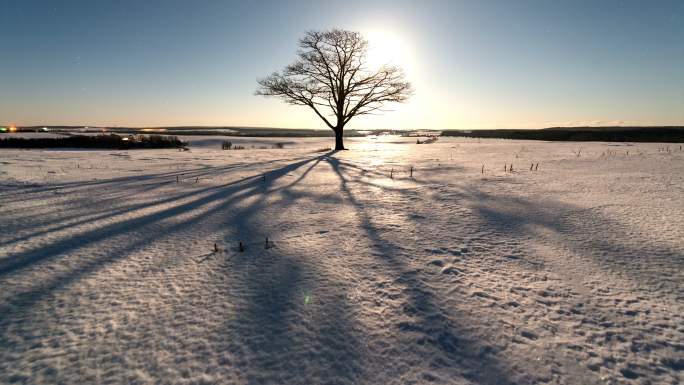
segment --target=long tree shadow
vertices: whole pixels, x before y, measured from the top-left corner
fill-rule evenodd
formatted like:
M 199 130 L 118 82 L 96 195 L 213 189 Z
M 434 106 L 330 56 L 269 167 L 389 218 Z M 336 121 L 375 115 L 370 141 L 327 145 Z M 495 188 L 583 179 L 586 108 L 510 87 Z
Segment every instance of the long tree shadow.
M 619 222 L 596 211 L 549 199 L 537 200 L 515 196 L 491 194 L 465 183 L 465 186 L 449 186 L 449 199 L 455 199 L 469 208 L 469 212 L 479 224 L 477 232 L 485 231 L 494 239 L 546 241 L 557 247 L 566 248 L 576 255 L 600 266 L 607 272 L 621 274 L 638 286 L 658 287 L 659 294 L 673 294 L 673 298 L 682 298 L 682 291 L 677 270 L 682 266 L 684 253 L 679 250 L 623 230 Z M 349 186 L 371 185 L 390 193 L 391 188 L 372 182 L 360 181 L 349 176 L 351 171 L 359 172 L 358 167 L 348 167 L 347 162 L 332 157 L 326 160 L 339 176 L 341 191 L 356 208 L 360 223 L 380 258 L 397 273 L 397 281 L 407 286 L 408 303 L 401 311 L 417 320 L 400 324 L 399 329 L 425 334 L 429 343 L 437 348 L 451 361 L 457 362 L 452 366 L 476 369 L 467 373 L 466 378 L 480 383 L 504 383 L 512 381 L 496 351 L 497 347 L 469 338 L 466 329 L 458 325 L 479 321 L 465 316 L 448 314 L 438 295 L 433 294 L 433 290 L 422 283 L 418 273 L 404 262 L 408 250 L 391 242 L 375 223 L 376 216 L 370 214 L 372 205 L 360 200 Z M 607 320 L 615 321 L 614 311 L 591 306 L 591 311 L 586 321 L 598 324 Z M 429 187 L 428 180 L 415 179 L 439 194 L 444 192 L 444 183 Z M 629 324 L 629 319 L 618 321 L 615 325 Z M 524 250 L 520 250 L 523 259 L 529 257 Z M 552 236 L 538 230 L 547 230 Z M 387 195 L 382 199 L 393 199 Z M 394 193 L 402 194 L 400 189 Z M 611 289 L 624 290 L 619 287 Z
M 580 322 L 584 328 L 579 339 L 585 343 L 585 350 L 606 350 L 624 360 L 625 354 L 611 342 L 611 335 L 620 335 L 619 340 L 650 341 L 681 339 L 682 333 L 677 328 L 684 320 L 680 311 L 684 290 L 681 280 L 681 269 L 684 264 L 684 249 L 681 245 L 664 243 L 661 232 L 668 227 L 656 223 L 651 229 L 640 223 L 636 227 L 632 218 L 624 218 L 626 212 L 612 206 L 621 206 L 619 198 L 599 206 L 584 207 L 546 197 L 536 199 L 506 196 L 474 189 L 464 189 L 463 198 L 469 202 L 473 213 L 482 228 L 493 231 L 492 237 L 520 241 L 525 245 L 539 245 L 541 251 L 522 249 L 515 258 L 528 259 L 538 264 L 538 268 L 554 273 L 574 293 L 563 301 L 576 307 L 563 315 L 565 322 Z M 676 376 L 678 366 L 672 358 L 679 355 L 678 349 L 668 344 L 632 344 L 630 360 L 635 362 L 628 371 L 614 371 L 613 378 L 638 377 L 660 381 L 662 376 Z M 596 373 L 578 373 L 588 378 Z M 664 238 L 671 237 L 676 231 L 671 230 Z M 553 355 L 564 354 L 559 348 Z M 629 303 L 640 303 L 634 309 Z M 584 329 L 596 332 L 585 333 Z M 660 357 L 654 363 L 653 357 Z
M 355 209 L 360 222 L 359 227 L 363 229 L 377 257 L 389 271 L 393 272 L 393 279 L 405 288 L 406 302 L 402 308 L 404 315 L 412 318 L 414 322 L 403 322 L 398 325 L 398 332 L 407 331 L 424 335 L 423 341 L 438 350 L 440 357 L 431 364 L 436 367 L 449 371 L 455 370 L 453 376 L 462 375 L 472 381 L 485 384 L 508 384 L 512 381 L 497 358 L 493 354 L 495 349 L 470 337 L 465 329 L 454 322 L 454 318 L 459 322 L 473 322 L 465 317 L 451 316 L 437 295 L 422 282 L 417 272 L 409 267 L 404 261 L 405 249 L 385 238 L 375 225 L 366 207 L 353 193 L 349 185 L 352 181 L 347 175 L 349 169 L 359 171 L 355 166 L 347 167 L 347 163 L 331 156 L 324 158 L 339 178 L 341 192 Z
M 550 243 L 557 247 L 563 248 L 612 274 L 624 275 L 628 280 L 653 287 L 667 286 L 667 290 L 680 298 L 684 297 L 684 292 L 677 278 L 677 272 L 684 263 L 684 250 L 671 247 L 648 237 L 644 234 L 636 234 L 617 220 L 601 213 L 600 208 L 584 208 L 571 204 L 548 199 L 536 200 L 508 196 L 504 197 L 477 190 L 467 189 L 462 196 L 471 202 L 473 211 L 482 223 L 482 226 L 495 231 L 497 237 L 506 236 L 522 239 L 533 239 Z M 651 234 L 658 234 L 660 229 L 652 229 Z
M 0 242 L 0 246 L 29 240 L 34 237 L 99 220 L 122 216 L 123 220 L 97 228 L 91 231 L 80 232 L 43 247 L 13 255 L 0 261 L 0 276 L 31 264 L 71 250 L 71 248 L 82 248 L 94 242 L 108 238 L 128 229 L 133 229 L 198 208 L 219 199 L 222 195 L 236 193 L 235 188 L 239 190 L 242 182 L 254 179 L 254 183 L 258 186 L 258 176 L 280 177 L 310 161 L 308 157 L 282 169 L 247 177 L 237 181 L 219 185 L 212 185 L 179 193 L 163 199 L 150 199 L 148 202 L 118 205 L 117 208 L 72 222 L 68 220 L 82 218 L 82 214 L 61 216 L 59 221 L 53 221 L 50 226 L 43 230 L 25 234 Z M 130 194 L 143 194 L 136 182 L 150 183 L 157 189 L 169 183 L 166 173 L 135 177 L 116 178 L 97 184 L 99 189 L 104 184 L 120 191 L 133 190 Z M 199 197 L 176 208 L 172 207 L 157 213 L 127 219 L 126 216 L 140 210 L 168 205 L 191 197 Z M 194 177 L 212 175 L 219 175 L 235 168 L 235 166 L 223 166 L 210 169 L 201 169 L 188 174 Z M 76 187 L 81 188 L 85 186 L 92 187 L 90 182 L 67 184 L 71 188 Z M 22 220 L 30 227 L 30 218 L 22 214 Z M 97 199 L 92 205 L 102 205 L 106 203 Z M 274 161 L 258 162 L 258 165 L 273 163 Z M 11 237 L 11 231 L 2 235 Z M 12 228 L 13 232 L 20 229 Z M 249 188 L 254 186 L 243 186 Z
M 162 199 L 152 199 L 144 203 L 121 204 L 120 201 L 127 197 L 139 195 L 176 183 L 174 179 L 168 179 L 169 175 L 181 175 L 185 178 L 191 179 L 203 177 L 219 176 L 229 171 L 245 167 L 245 164 L 196 169 L 174 173 L 147 174 L 139 176 L 115 178 L 97 182 L 77 182 L 55 186 L 45 191 L 59 190 L 65 188 L 70 188 L 65 193 L 71 193 L 79 189 L 88 188 L 91 193 L 93 203 L 84 203 L 82 198 L 77 198 L 68 209 L 78 213 L 61 215 L 58 219 L 52 221 L 48 227 L 43 230 L 24 234 L 11 238 L 13 233 L 19 233 L 22 228 L 21 224 L 3 232 L 2 236 L 9 238 L 0 242 L 0 246 L 25 241 L 37 236 L 103 219 L 111 218 L 147 208 L 164 205 L 190 197 L 200 195 L 206 192 L 217 190 L 227 185 L 214 185 L 194 189 Z M 108 203 L 118 203 L 113 210 L 99 210 L 98 214 L 86 218 L 81 212 L 88 207 L 106 207 Z M 35 225 L 31 215 L 27 213 L 22 213 L 23 227 L 30 227 Z M 295 158 L 257 162 L 251 165 L 256 166 L 267 165 L 277 161 L 286 161 L 306 159 L 306 157 Z M 121 192 L 112 197 L 108 194 L 100 192 L 109 190 L 107 189 Z M 39 213 L 34 216 L 38 218 L 44 217 L 45 213 Z M 0 267 L 0 275 L 4 268 Z M 78 220 L 69 222 L 74 219 Z
M 106 259 L 97 259 L 88 261 L 77 269 L 77 276 L 81 276 L 86 272 L 91 272 L 101 268 L 105 265 L 137 250 L 154 241 L 158 234 L 141 235 L 138 231 L 150 225 L 157 224 L 167 219 L 173 219 L 187 215 L 192 215 L 188 220 L 176 221 L 170 225 L 164 226 L 167 236 L 178 230 L 202 220 L 206 216 L 215 213 L 262 191 L 265 187 L 265 183 L 270 183 L 317 158 L 309 158 L 268 172 L 246 177 L 236 181 L 217 186 L 212 186 L 189 192 L 158 202 L 163 204 L 178 203 L 151 213 L 124 219 L 120 221 L 64 237 L 45 245 L 12 255 L 0 260 L 0 276 L 18 273 L 22 270 L 53 259 L 66 256 L 100 242 L 123 236 L 129 236 L 127 240 L 111 251 Z M 43 283 L 43 287 L 63 286 L 65 282 L 58 277 Z M 31 297 L 48 291 L 38 288 Z M 67 281 L 75 279 L 67 274 L 63 278 Z M 193 215 L 193 212 L 201 209 L 205 210 Z M 205 209 L 210 205 L 214 205 L 213 209 Z M 187 203 L 183 198 L 191 198 Z M 262 178 L 268 181 L 263 183 Z M 159 206 L 154 203 L 150 205 Z
M 208 166 L 163 172 L 150 173 L 94 180 L 69 182 L 30 187 L 18 186 L 13 186 L 13 191 L 4 191 L 0 196 L 0 200 L 4 203 L 10 203 L 27 199 L 32 195 L 49 192 L 53 193 L 57 192 L 65 194 L 75 192 L 81 189 L 104 189 L 111 188 L 131 194 L 145 184 L 162 184 L 170 181 L 175 182 L 176 178 L 185 179 L 206 178 L 221 175 L 228 171 L 243 168 L 253 168 L 259 166 L 265 166 L 278 162 L 284 162 L 301 160 L 306 157 L 299 156 L 290 158 L 267 160 L 258 162 L 238 163 L 222 166 Z
M 258 243 L 252 243 L 244 253 L 237 253 L 228 260 L 223 269 L 227 282 L 231 282 L 229 291 L 238 289 L 240 301 L 237 311 L 228 318 L 220 335 L 225 335 L 228 351 L 239 354 L 241 360 L 235 367 L 249 383 L 312 383 L 324 381 L 351 383 L 357 382 L 363 372 L 361 344 L 352 332 L 356 328 L 349 316 L 351 312 L 345 296 L 339 294 L 335 288 L 339 283 L 318 266 L 317 257 L 309 251 L 293 249 L 283 244 L 270 251 Z M 233 211 L 233 219 L 229 225 L 233 234 L 244 239 L 264 239 L 269 235 L 268 215 L 287 212 L 288 208 L 297 205 L 302 198 L 317 199 L 316 193 L 291 193 L 292 189 L 333 152 L 317 157 L 293 182 L 274 186 L 277 175 L 273 175 L 260 185 L 256 201 Z M 275 196 L 285 196 L 285 199 L 268 199 Z
M 30 285 L 28 289 L 13 292 L 0 307 L 0 324 L 8 325 L 20 312 L 30 312 L 33 306 L 56 291 L 93 274 L 119 260 L 125 259 L 151 244 L 161 242 L 159 234 L 166 238 L 229 213 L 233 219 L 212 230 L 233 234 L 236 238 L 247 237 L 260 239 L 266 236 L 260 216 L 264 209 L 276 209 L 268 199 L 269 194 L 282 193 L 299 183 L 325 155 L 321 155 L 227 184 L 194 191 L 193 195 L 183 194 L 184 201 L 177 197 L 169 198 L 165 203 L 174 204 L 151 213 L 138 216 L 62 238 L 43 247 L 30 249 L 2 260 L 0 266 L 0 275 L 17 278 L 52 261 L 60 265 L 50 275 Z M 308 326 L 303 329 L 297 327 L 297 323 L 303 321 L 296 316 L 307 304 L 302 302 L 301 292 L 317 289 L 302 287 L 301 275 L 323 275 L 313 264 L 301 264 L 301 258 L 281 249 L 278 255 L 266 253 L 255 259 L 246 259 L 247 253 L 236 257 L 224 272 L 232 279 L 232 288 L 239 287 L 245 297 L 237 315 L 227 320 L 225 328 L 229 333 L 218 335 L 226 349 L 243 349 L 255 359 L 244 363 L 244 376 L 251 382 L 260 381 L 261 373 L 273 373 L 273 369 L 285 365 L 277 374 L 280 379 L 286 372 L 295 383 L 308 371 L 301 368 L 301 362 L 305 362 L 321 377 L 327 372 L 340 378 L 357 378 L 361 370 L 353 336 L 347 332 L 352 329 L 351 321 L 344 317 L 324 317 L 318 312 L 312 312 L 306 321 Z M 300 363 L 275 362 L 276 356 L 283 351 L 308 342 L 321 349 L 321 355 L 311 356 L 305 346 L 301 346 Z M 100 257 L 75 257 L 96 245 L 118 239 L 117 245 Z M 332 296 L 319 306 L 327 310 L 323 314 L 342 313 L 347 305 L 342 297 Z M 294 181 L 281 187 L 274 188 L 275 181 L 309 163 L 313 163 Z M 334 329 L 347 343 L 332 342 L 326 334 Z M 281 210 L 295 203 L 283 200 L 277 208 Z M 252 337 L 239 344 L 235 344 L 244 334 Z M 156 227 L 154 232 L 145 233 L 152 226 Z M 258 274 L 264 279 L 254 279 Z
M 502 384 L 514 382 L 495 348 L 469 334 L 466 324 L 478 321 L 446 306 L 440 295 L 422 281 L 420 274 L 407 263 L 407 249 L 392 240 L 377 226 L 368 205 L 354 193 L 353 185 L 371 185 L 388 193 L 403 194 L 402 189 L 357 179 L 351 173 L 376 178 L 385 175 L 339 159 L 331 153 L 299 160 L 276 169 L 217 186 L 199 187 L 161 200 L 132 204 L 101 215 L 99 219 L 105 219 L 107 215 L 122 216 L 121 220 L 79 232 L 0 260 L 0 280 L 16 282 L 33 269 L 41 269 L 45 273 L 40 281 L 27 283 L 27 288 L 7 292 L 13 294 L 0 307 L 0 327 L 16 321 L 17 312 L 30 312 L 33 306 L 53 293 L 143 250 L 151 244 L 167 240 L 172 244 L 174 236 L 194 227 L 201 227 L 202 231 L 230 234 L 232 240 L 247 239 L 261 240 L 270 234 L 265 216 L 284 213 L 303 199 L 325 199 L 323 195 L 315 191 L 296 191 L 295 187 L 323 162 L 329 165 L 339 181 L 339 192 L 353 208 L 365 238 L 372 247 L 372 253 L 401 289 L 405 299 L 399 311 L 406 320 L 396 325 L 396 333 L 415 333 L 423 336 L 419 341 L 440 357 L 430 364 L 448 373 L 463 375 L 470 381 L 486 384 Z M 319 382 L 323 379 L 339 378 L 344 382 L 361 382 L 364 378 L 364 351 L 360 348 L 359 333 L 354 331 L 355 321 L 348 316 L 351 306 L 344 297 L 323 286 L 340 284 L 314 262 L 307 259 L 312 253 L 283 246 L 271 250 L 256 246 L 217 263 L 226 279 L 225 297 L 239 298 L 234 312 L 226 316 L 215 337 L 219 342 L 217 350 L 224 349 L 244 359 L 232 364 L 249 383 L 276 381 L 287 383 Z M 486 227 L 520 236 L 528 236 L 531 226 L 542 226 L 557 232 L 572 230 L 575 224 L 557 220 L 555 211 L 550 209 L 531 216 L 525 215 L 539 203 L 526 200 L 494 197 L 474 189 L 461 194 L 466 201 L 482 203 L 473 207 Z M 88 251 L 104 242 L 114 246 L 105 255 L 87 256 Z M 592 240 L 592 246 L 607 253 L 617 245 L 605 240 Z M 307 293 L 326 292 L 319 302 L 307 302 Z M 281 179 L 297 169 L 301 174 L 287 184 Z M 143 209 L 155 211 L 127 218 L 125 213 Z M 587 246 L 570 239 L 567 244 L 578 251 Z M 203 171 L 215 175 L 227 172 L 229 167 Z M 643 249 L 624 244 L 623 249 L 635 254 Z M 132 179 L 122 184 L 121 189 L 136 188 Z M 661 247 L 654 252 L 671 253 L 677 251 Z M 507 210 L 503 204 L 519 206 L 520 210 Z M 159 183 L 166 183 L 167 175 L 161 175 Z M 285 362 L 281 359 L 289 355 L 293 360 Z M 278 194 L 285 199 L 271 199 Z

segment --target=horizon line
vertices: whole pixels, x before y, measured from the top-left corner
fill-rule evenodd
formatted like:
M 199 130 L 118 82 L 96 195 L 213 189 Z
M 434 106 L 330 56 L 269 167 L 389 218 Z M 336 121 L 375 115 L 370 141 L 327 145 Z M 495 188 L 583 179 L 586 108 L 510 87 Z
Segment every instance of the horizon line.
M 256 129 L 299 130 L 324 131 L 331 130 L 330 128 L 293 128 L 269 126 L 252 126 L 230 125 L 186 125 L 154 126 L 103 125 L 55 124 L 36 124 L 26 125 L 0 124 L 0 127 L 33 128 L 45 127 L 49 128 L 53 127 L 72 128 L 101 128 L 105 129 L 109 128 L 118 129 L 179 129 L 183 128 L 188 129 Z M 350 129 L 347 131 L 437 131 L 470 130 L 537 130 L 553 128 L 684 128 L 684 122 L 683 124 L 667 125 L 562 125 L 548 126 L 533 128 L 508 127 L 486 128 L 360 128 Z

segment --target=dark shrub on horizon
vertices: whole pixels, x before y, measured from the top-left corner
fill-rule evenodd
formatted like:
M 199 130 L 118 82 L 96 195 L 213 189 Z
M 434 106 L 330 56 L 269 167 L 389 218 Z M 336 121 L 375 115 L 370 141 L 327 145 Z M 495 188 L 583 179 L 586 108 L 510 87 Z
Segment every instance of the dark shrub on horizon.
M 0 148 L 79 148 L 102 149 L 149 149 L 172 148 L 179 148 L 187 146 L 187 143 L 181 141 L 175 136 L 149 135 L 122 136 L 114 134 L 98 135 L 93 136 L 77 135 L 59 138 L 15 138 L 17 137 L 3 138 L 0 135 Z
M 455 136 L 481 138 L 492 138 L 526 140 L 567 141 L 597 141 L 620 142 L 673 142 L 677 143 L 684 142 L 684 127 L 675 126 L 665 127 L 557 127 L 542 129 L 533 129 L 529 130 L 519 129 L 475 130 L 447 130 L 442 132 L 442 136 Z

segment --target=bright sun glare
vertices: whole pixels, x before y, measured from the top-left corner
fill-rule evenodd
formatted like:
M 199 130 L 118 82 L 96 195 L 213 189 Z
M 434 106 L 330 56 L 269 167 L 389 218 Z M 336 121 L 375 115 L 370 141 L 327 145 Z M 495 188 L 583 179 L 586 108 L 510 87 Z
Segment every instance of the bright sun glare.
M 382 65 L 390 64 L 400 66 L 406 71 L 410 71 L 413 65 L 412 49 L 405 39 L 398 35 L 389 31 L 383 30 L 372 30 L 363 32 L 369 43 L 368 52 L 368 65 L 372 68 L 376 68 Z

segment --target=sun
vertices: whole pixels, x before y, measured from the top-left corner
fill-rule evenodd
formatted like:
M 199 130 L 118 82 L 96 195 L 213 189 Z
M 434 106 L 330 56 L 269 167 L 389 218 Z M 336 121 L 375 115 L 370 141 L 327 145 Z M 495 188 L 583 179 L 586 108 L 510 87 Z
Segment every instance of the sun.
M 411 47 L 407 39 L 400 35 L 387 30 L 370 30 L 362 32 L 368 41 L 368 65 L 372 70 L 383 65 L 395 65 L 400 67 L 407 71 L 412 69 L 414 61 Z

